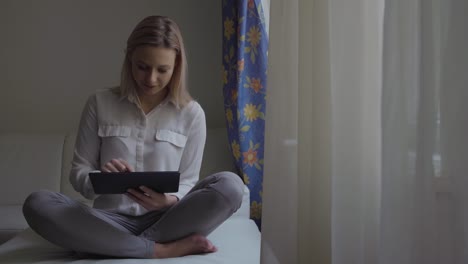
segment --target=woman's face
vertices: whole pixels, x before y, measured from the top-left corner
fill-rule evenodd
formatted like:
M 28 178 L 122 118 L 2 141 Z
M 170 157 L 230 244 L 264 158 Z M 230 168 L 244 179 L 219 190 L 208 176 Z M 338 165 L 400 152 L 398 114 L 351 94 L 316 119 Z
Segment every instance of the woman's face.
M 176 51 L 172 49 L 146 45 L 137 47 L 133 52 L 131 56 L 132 72 L 133 77 L 137 85 L 138 93 L 141 96 L 147 96 L 151 97 L 156 95 L 166 87 L 170 81 L 175 67 Z

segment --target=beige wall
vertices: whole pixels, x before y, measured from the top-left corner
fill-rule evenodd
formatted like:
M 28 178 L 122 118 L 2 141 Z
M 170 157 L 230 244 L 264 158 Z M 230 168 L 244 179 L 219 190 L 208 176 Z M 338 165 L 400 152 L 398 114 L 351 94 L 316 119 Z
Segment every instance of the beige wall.
M 126 39 L 137 22 L 147 15 L 159 14 L 171 16 L 179 23 L 186 42 L 189 64 L 189 79 L 191 93 L 201 104 L 205 110 L 209 127 L 224 127 L 224 119 L 220 75 L 221 53 L 221 0 L 173 0 L 169 1 L 159 0 L 103 0 L 99 1 L 83 0 L 78 1 L 60 0 L 8 0 L 0 2 L 0 132 L 65 132 L 76 128 L 83 105 L 87 97 L 97 89 L 114 86 L 118 84 Z

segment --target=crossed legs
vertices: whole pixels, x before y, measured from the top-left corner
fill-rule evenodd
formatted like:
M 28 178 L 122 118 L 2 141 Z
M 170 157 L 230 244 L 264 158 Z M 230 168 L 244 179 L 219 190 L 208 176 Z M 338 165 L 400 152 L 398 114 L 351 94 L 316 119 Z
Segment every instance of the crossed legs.
M 132 217 L 88 207 L 62 194 L 46 191 L 39 191 L 31 194 L 26 200 L 23 207 L 23 213 L 30 227 L 43 237 L 53 243 L 78 252 L 120 257 L 148 258 L 161 257 L 174 257 L 190 254 L 212 252 L 216 249 L 205 237 L 209 234 L 237 210 L 241 205 L 243 190 L 243 184 L 238 175 L 228 172 L 220 172 L 207 177 L 201 181 L 182 199 L 163 214 L 159 212 L 151 212 L 141 217 Z

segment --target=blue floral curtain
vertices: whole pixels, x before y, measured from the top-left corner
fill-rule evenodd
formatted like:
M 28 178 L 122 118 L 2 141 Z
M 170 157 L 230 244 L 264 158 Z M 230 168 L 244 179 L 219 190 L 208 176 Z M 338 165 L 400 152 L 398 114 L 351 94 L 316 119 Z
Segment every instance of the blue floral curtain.
M 267 72 L 267 60 L 268 38 L 266 31 L 263 10 L 260 0 L 223 0 L 222 4 L 223 30 L 223 67 L 222 71 L 224 102 L 227 127 L 231 150 L 238 170 L 250 190 L 251 200 L 251 217 L 261 229 L 262 194 L 264 147 L 265 103 Z

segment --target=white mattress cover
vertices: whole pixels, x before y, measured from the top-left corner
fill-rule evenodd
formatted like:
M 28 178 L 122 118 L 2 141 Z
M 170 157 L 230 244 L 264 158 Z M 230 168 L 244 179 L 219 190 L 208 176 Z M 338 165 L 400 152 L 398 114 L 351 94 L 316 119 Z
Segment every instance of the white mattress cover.
M 259 264 L 260 260 L 260 233 L 257 227 L 253 221 L 245 218 L 237 217 L 231 217 L 207 237 L 218 247 L 218 252 L 202 255 L 193 255 L 177 258 L 152 260 L 150 259 L 79 259 L 73 258 L 70 252 L 54 245 L 45 240 L 30 229 L 24 231 L 9 241 L 0 246 L 0 263 L 13 263 L 17 264 L 22 263 L 26 264 L 35 263 L 63 263 L 86 264 L 97 263 L 101 264 L 110 263 L 123 264 L 132 263 L 143 264 L 147 263 L 158 264 L 216 264 L 220 263 L 231 264 Z

